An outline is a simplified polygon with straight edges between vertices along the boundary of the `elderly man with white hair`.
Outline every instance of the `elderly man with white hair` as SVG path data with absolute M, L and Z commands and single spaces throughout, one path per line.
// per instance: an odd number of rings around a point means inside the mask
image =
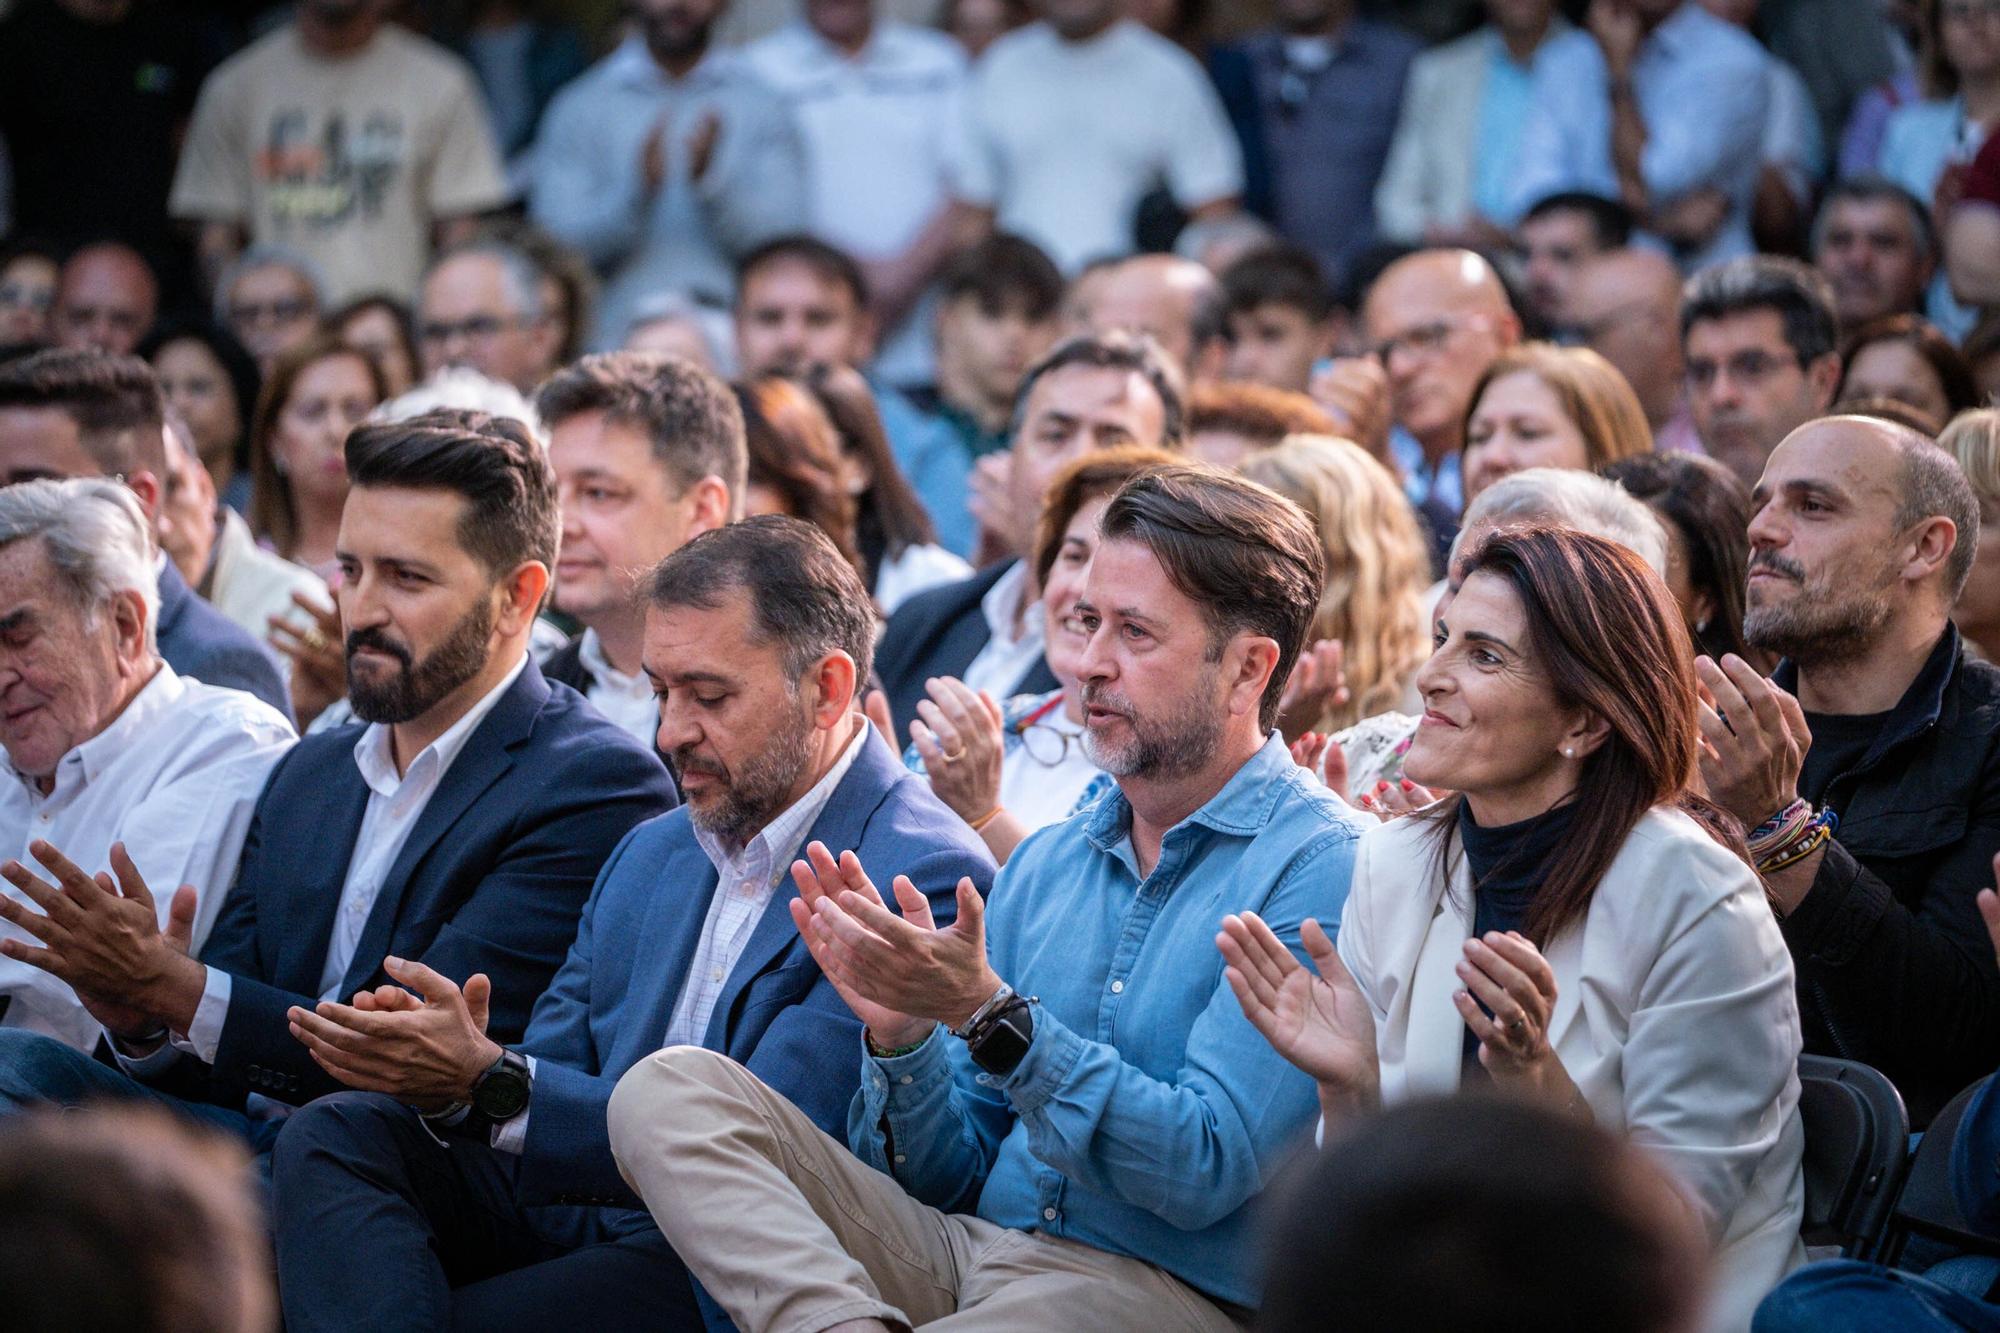
M 1461 557 L 1498 529 L 1518 526 L 1547 525 L 1566 527 L 1625 545 L 1665 578 L 1669 547 L 1666 531 L 1649 507 L 1615 483 L 1582 471 L 1536 467 L 1505 476 L 1481 491 L 1468 508 L 1450 551 L 1447 578 L 1431 591 L 1433 622 L 1442 615 L 1456 591 Z M 1402 762 L 1420 718 L 1392 711 L 1365 720 L 1306 750 L 1299 750 L 1332 788 L 1365 811 L 1387 818 L 1429 802 L 1431 794 L 1402 778 Z
M 159 657 L 154 639 L 158 600 L 153 543 L 147 521 L 132 493 L 118 481 L 94 478 L 23 483 L 0 490 L 0 742 L 12 781 L 0 780 L 0 849 L 29 865 L 45 843 L 92 872 L 113 871 L 125 858 L 123 843 L 148 884 L 191 886 L 156 902 L 162 926 L 198 950 L 233 878 L 252 810 L 273 765 L 296 737 L 284 716 L 249 694 L 180 677 Z M 27 1028 L 89 1051 L 100 1037 L 99 1021 L 66 985 L 24 962 L 0 958 L 0 1026 Z M 26 940 L 14 927 L 0 923 L 0 934 Z

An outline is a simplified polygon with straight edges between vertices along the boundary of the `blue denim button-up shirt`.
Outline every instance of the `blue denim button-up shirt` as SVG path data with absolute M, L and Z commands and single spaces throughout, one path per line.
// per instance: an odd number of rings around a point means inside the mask
M 856 1153 L 933 1207 L 976 1214 L 1002 1227 L 1046 1233 L 1153 1263 L 1213 1297 L 1244 1306 L 1258 1300 L 1250 1203 L 1314 1123 L 1317 1095 L 1312 1079 L 1285 1063 L 1246 1020 L 1225 981 L 1215 937 L 1225 914 L 1254 909 L 1294 948 L 1307 915 L 1335 930 L 1348 891 L 1361 824 L 1293 760 L 1275 734 L 1207 804 L 1167 832 L 1151 875 L 1140 876 L 1129 837 L 1131 807 L 1121 792 L 1023 842 L 995 881 L 987 916 L 988 951 L 994 970 L 1020 993 L 1037 997 L 1030 1051 L 1012 1074 L 996 1079 L 971 1064 L 963 1043 L 939 1029 L 916 1052 L 893 1059 L 864 1058 L 862 1085 L 850 1112 L 849 1140 Z

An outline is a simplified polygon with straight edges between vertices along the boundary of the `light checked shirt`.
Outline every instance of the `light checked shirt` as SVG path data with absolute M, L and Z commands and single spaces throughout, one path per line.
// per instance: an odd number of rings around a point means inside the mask
M 579 648 L 580 663 L 591 679 L 590 688 L 584 692 L 587 700 L 617 726 L 651 749 L 655 744 L 660 722 L 657 700 L 650 682 L 642 673 L 626 674 L 611 665 L 604 653 L 601 641 L 594 629 L 586 628 L 582 633 Z
M 1019 637 L 1014 636 L 1014 610 L 1025 601 L 1028 585 L 1028 565 L 1019 559 L 985 593 L 979 606 L 989 628 L 989 639 L 967 667 L 961 680 L 974 691 L 985 689 L 997 698 L 1010 697 L 1044 654 L 1045 623 L 1039 599 L 1021 608 Z

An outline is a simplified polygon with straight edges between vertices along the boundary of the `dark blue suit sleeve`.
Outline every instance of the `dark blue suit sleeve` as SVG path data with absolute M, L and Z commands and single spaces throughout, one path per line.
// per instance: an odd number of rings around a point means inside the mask
M 502 1044 L 518 1041 L 533 1006 L 575 938 L 581 912 L 605 856 L 634 826 L 674 805 L 674 795 L 666 772 L 653 758 L 636 749 L 598 750 L 555 772 L 536 767 L 532 755 L 480 802 L 488 810 L 508 797 L 516 807 L 491 869 L 438 927 L 418 961 L 461 985 L 474 973 L 486 972 L 493 985 L 488 1030 Z M 296 1104 L 341 1088 L 289 1034 L 285 1010 L 317 1001 L 239 972 L 232 976 L 232 996 L 214 1066 L 218 1082 L 254 1088 Z
M 278 668 L 268 655 L 252 642 L 232 643 L 212 643 L 196 663 L 185 672 L 209 684 L 244 691 L 274 707 L 288 719 L 295 720 L 287 687 Z
M 1952 1147 L 1951 1164 L 1952 1186 L 1965 1221 L 1974 1231 L 2000 1238 L 2000 1092 L 2000 1076 L 1990 1077 L 1970 1102 L 1959 1125 Z

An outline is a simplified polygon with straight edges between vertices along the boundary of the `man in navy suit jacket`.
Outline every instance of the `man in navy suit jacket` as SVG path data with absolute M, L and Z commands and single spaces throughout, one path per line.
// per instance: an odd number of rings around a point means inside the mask
M 110 476 L 126 482 L 151 520 L 157 508 L 167 470 L 164 434 L 165 401 L 155 376 L 142 359 L 91 352 L 52 349 L 0 367 L 0 485 L 43 478 Z M 273 655 L 247 632 L 196 596 L 168 559 L 160 559 L 157 651 L 177 673 L 211 685 L 245 690 L 291 717 L 289 695 Z
M 906 737 L 929 678 L 951 675 L 1000 699 L 1058 688 L 1042 653 L 1043 629 L 1036 576 L 1025 556 L 1034 549 L 1044 493 L 1061 469 L 1093 449 L 1132 444 L 1179 449 L 1185 432 L 1180 374 L 1149 337 L 1111 333 L 1068 339 L 1031 368 L 1018 391 L 1012 441 L 1007 459 L 1006 513 L 988 516 L 1009 544 L 1013 557 L 966 579 L 917 593 L 899 606 L 886 627 L 876 665 L 899 739 Z
M 907 873 L 943 919 L 954 916 L 957 894 L 986 891 L 994 864 L 979 838 L 912 775 L 852 705 L 856 680 L 865 678 L 874 630 L 864 586 L 821 531 L 796 520 L 768 516 L 699 535 L 654 574 L 642 662 L 662 697 L 659 739 L 687 783 L 687 806 L 635 829 L 604 867 L 566 963 L 536 1008 L 517 1052 L 504 1052 L 479 1020 L 502 990 L 412 975 L 422 1000 L 391 990 L 353 1006 L 327 1004 L 292 1015 L 302 1040 L 361 1091 L 322 1099 L 292 1117 L 273 1154 L 275 1227 L 286 1323 L 289 1330 L 469 1326 L 700 1327 L 689 1278 L 619 1174 L 609 1146 L 606 1109 L 619 1075 L 666 1044 L 698 1044 L 744 1063 L 836 1134 L 857 1088 L 859 1025 L 798 936 L 789 907 L 798 893 L 785 869 L 809 842 L 855 851 L 864 865 Z
M 0 1031 L 0 1104 L 157 1096 L 267 1146 L 280 1122 L 247 1103 L 250 1096 L 296 1105 L 341 1086 L 287 1030 L 290 1007 L 386 985 L 410 958 L 449 978 L 491 977 L 500 987 L 489 1022 L 511 1040 L 567 952 L 597 870 L 631 828 L 673 806 L 673 788 L 659 759 L 568 690 L 545 681 L 526 651 L 531 625 L 546 590 L 556 535 L 554 479 L 539 448 L 517 423 L 440 412 L 398 425 L 359 428 L 346 444 L 352 488 L 339 537 L 350 699 L 366 722 L 306 739 L 281 760 L 259 798 L 237 877 L 198 963 L 181 945 L 194 896 L 178 894 L 168 931 L 159 931 L 149 890 L 115 852 L 123 896 L 98 892 L 57 850 L 38 843 L 32 853 L 65 887 L 62 895 L 14 861 L 0 872 L 51 916 L 0 898 L 0 914 L 44 947 L 0 946 L 68 982 L 113 1037 L 123 1072 L 43 1038 Z

